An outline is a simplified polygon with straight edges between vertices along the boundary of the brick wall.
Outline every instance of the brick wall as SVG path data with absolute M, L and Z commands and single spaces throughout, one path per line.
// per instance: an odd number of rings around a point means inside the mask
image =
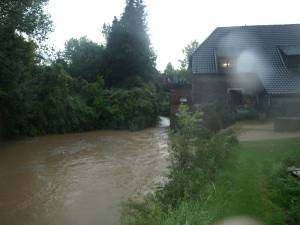
M 276 117 L 280 116 L 293 117 L 300 117 L 300 95 L 288 96 L 272 96 L 271 99 L 271 106 L 270 110 L 271 116 Z
M 215 75 L 195 75 L 193 76 L 192 87 L 192 93 L 193 103 L 198 105 L 199 104 L 203 104 L 212 103 L 216 101 L 226 101 L 227 85 L 226 80 L 224 76 L 222 77 Z
M 246 94 L 255 95 L 259 93 L 263 92 L 263 87 L 257 75 L 255 74 L 207 74 L 209 75 L 201 74 L 194 74 L 192 81 L 192 93 L 193 103 L 197 105 L 212 103 L 216 102 L 222 102 L 227 103 L 227 92 L 228 88 L 241 88 Z
M 174 121 L 176 114 L 178 111 L 179 107 L 181 104 L 185 104 L 188 105 L 190 110 L 192 109 L 192 102 L 191 85 L 187 84 L 183 84 L 181 85 L 174 86 L 171 88 L 170 95 L 170 115 L 171 127 L 174 127 Z M 182 102 L 182 100 L 186 100 L 186 102 Z

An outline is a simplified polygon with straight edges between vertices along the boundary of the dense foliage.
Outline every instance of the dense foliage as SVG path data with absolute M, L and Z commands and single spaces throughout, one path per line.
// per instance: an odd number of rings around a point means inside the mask
M 0 70 L 0 134 L 9 137 L 24 135 L 38 135 L 106 128 L 123 129 L 140 129 L 154 125 L 161 106 L 159 100 L 163 93 L 157 81 L 157 72 L 155 68 L 155 56 L 152 50 L 146 24 L 145 6 L 141 0 L 128 0 L 125 10 L 120 19 L 115 19 L 112 25 L 103 30 L 107 38 L 106 46 L 100 45 L 89 40 L 85 37 L 78 39 L 71 38 L 66 44 L 65 50 L 59 53 L 55 60 L 49 62 L 41 61 L 40 48 L 42 41 L 46 39 L 48 33 L 51 29 L 51 22 L 48 15 L 43 11 L 48 0 L 31 0 L 21 1 L 9 0 L 0 2 L 0 57 L 1 61 Z
M 44 39 L 51 26 L 48 16 L 43 12 L 43 8 L 47 1 L 43 0 L 31 1 L 33 0 L 19 1 L 14 1 L 1 1 L 0 14 L 0 57 L 1 61 L 0 70 L 0 129 L 5 130 L 0 133 L 4 133 L 7 135 L 11 135 L 16 127 L 21 127 L 21 125 L 24 121 L 24 108 L 26 103 L 24 101 L 24 91 L 29 81 L 32 77 L 37 63 L 36 61 L 37 57 L 36 52 L 37 47 L 36 42 Z M 18 131 L 20 134 L 22 131 Z
M 128 128 L 132 130 L 135 130 L 151 126 L 156 123 L 156 119 L 159 111 L 158 97 L 155 93 L 155 87 L 148 85 L 147 86 L 134 88 L 129 90 L 116 89 L 116 90 L 107 91 L 105 98 L 106 108 L 104 120 L 106 121 L 105 126 L 109 128 Z

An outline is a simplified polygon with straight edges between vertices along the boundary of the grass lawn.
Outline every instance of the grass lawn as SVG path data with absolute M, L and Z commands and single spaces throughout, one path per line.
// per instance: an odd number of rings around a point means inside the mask
M 269 225 L 283 224 L 284 216 L 284 211 L 271 201 L 271 193 L 275 187 L 272 186 L 269 181 L 269 175 L 275 167 L 280 166 L 282 162 L 291 157 L 300 157 L 300 139 L 287 139 L 285 140 L 257 141 L 258 142 L 243 142 L 236 146 L 233 151 L 224 168 L 220 170 L 215 183 L 207 200 L 194 200 L 191 202 L 183 202 L 179 208 L 169 214 L 162 224 L 200 224 L 206 225 L 213 224 L 217 221 L 224 218 L 234 216 L 250 216 L 264 222 Z
M 224 210 L 220 210 L 218 217 L 223 217 L 235 215 L 247 215 L 255 217 L 269 224 L 279 224 L 278 222 L 283 219 L 282 211 L 270 201 L 270 194 L 272 187 L 268 182 L 268 175 L 272 170 L 289 157 L 300 156 L 300 139 L 289 139 L 287 140 L 277 140 L 254 142 L 247 142 L 241 143 L 236 147 L 232 156 L 228 161 L 225 168 L 220 174 L 216 182 L 217 192 L 213 203 L 217 203 L 218 201 L 225 202 Z

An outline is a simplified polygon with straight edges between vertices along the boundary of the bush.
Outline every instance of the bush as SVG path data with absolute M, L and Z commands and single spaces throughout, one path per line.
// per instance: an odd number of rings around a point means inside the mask
M 82 79 L 74 78 L 67 74 L 59 64 L 54 64 L 50 66 L 44 66 L 38 67 L 35 75 L 18 87 L 7 100 L 10 107 L 10 115 L 0 119 L 4 122 L 5 137 L 44 135 L 54 133 L 78 132 L 96 129 L 127 129 L 134 130 L 146 128 L 155 125 L 159 111 L 159 107 L 156 86 L 148 84 L 128 90 L 119 89 L 105 90 L 104 82 L 102 77 L 97 77 L 96 82 L 88 82 Z
M 65 72 L 59 65 L 54 65 L 52 66 L 40 68 L 36 75 L 29 80 L 18 87 L 14 92 L 11 103 L 14 109 L 13 112 L 8 119 L 13 121 L 7 126 L 8 130 L 7 136 L 17 136 L 24 135 L 29 136 L 42 135 L 52 133 L 63 133 L 73 131 L 81 131 L 89 128 L 89 124 L 92 124 L 93 112 L 81 96 L 77 94 L 73 94 L 72 86 L 76 81 L 67 74 Z
M 188 108 L 185 106 L 180 106 L 177 122 L 177 127 L 175 131 L 171 132 L 172 151 L 171 152 L 171 171 L 169 175 L 169 182 L 158 194 L 160 201 L 173 207 L 177 205 L 181 201 L 193 198 L 201 194 L 200 192 L 206 184 L 213 181 L 215 177 L 216 170 L 222 166 L 225 159 L 232 144 L 236 143 L 236 139 L 233 130 L 229 129 L 220 132 L 215 135 L 208 129 L 204 125 L 202 117 L 202 114 L 188 112 Z
M 158 99 L 155 93 L 155 89 L 150 85 L 146 85 L 141 88 L 135 88 L 128 90 L 121 89 L 117 89 L 109 90 L 105 91 L 104 104 L 104 108 L 101 119 L 105 127 L 118 129 L 121 128 L 133 130 L 141 129 L 152 126 L 156 124 L 159 111 L 158 103 Z

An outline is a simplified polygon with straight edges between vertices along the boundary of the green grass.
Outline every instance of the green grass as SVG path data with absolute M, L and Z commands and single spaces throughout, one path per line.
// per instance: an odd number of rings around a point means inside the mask
M 174 224 L 200 224 L 206 225 L 213 224 L 217 221 L 224 218 L 234 216 L 250 216 L 264 222 L 269 225 L 283 224 L 284 218 L 284 211 L 271 201 L 271 193 L 273 189 L 279 187 L 272 187 L 268 181 L 268 177 L 273 169 L 281 165 L 287 158 L 300 156 L 300 139 L 289 139 L 287 140 L 278 140 L 254 142 L 247 142 L 241 143 L 234 148 L 232 154 L 226 162 L 225 167 L 219 171 L 217 178 L 215 183 L 211 185 L 210 191 L 206 199 L 195 199 L 191 201 L 184 202 L 176 209 L 169 212 L 162 220 L 159 224 L 169 225 Z

